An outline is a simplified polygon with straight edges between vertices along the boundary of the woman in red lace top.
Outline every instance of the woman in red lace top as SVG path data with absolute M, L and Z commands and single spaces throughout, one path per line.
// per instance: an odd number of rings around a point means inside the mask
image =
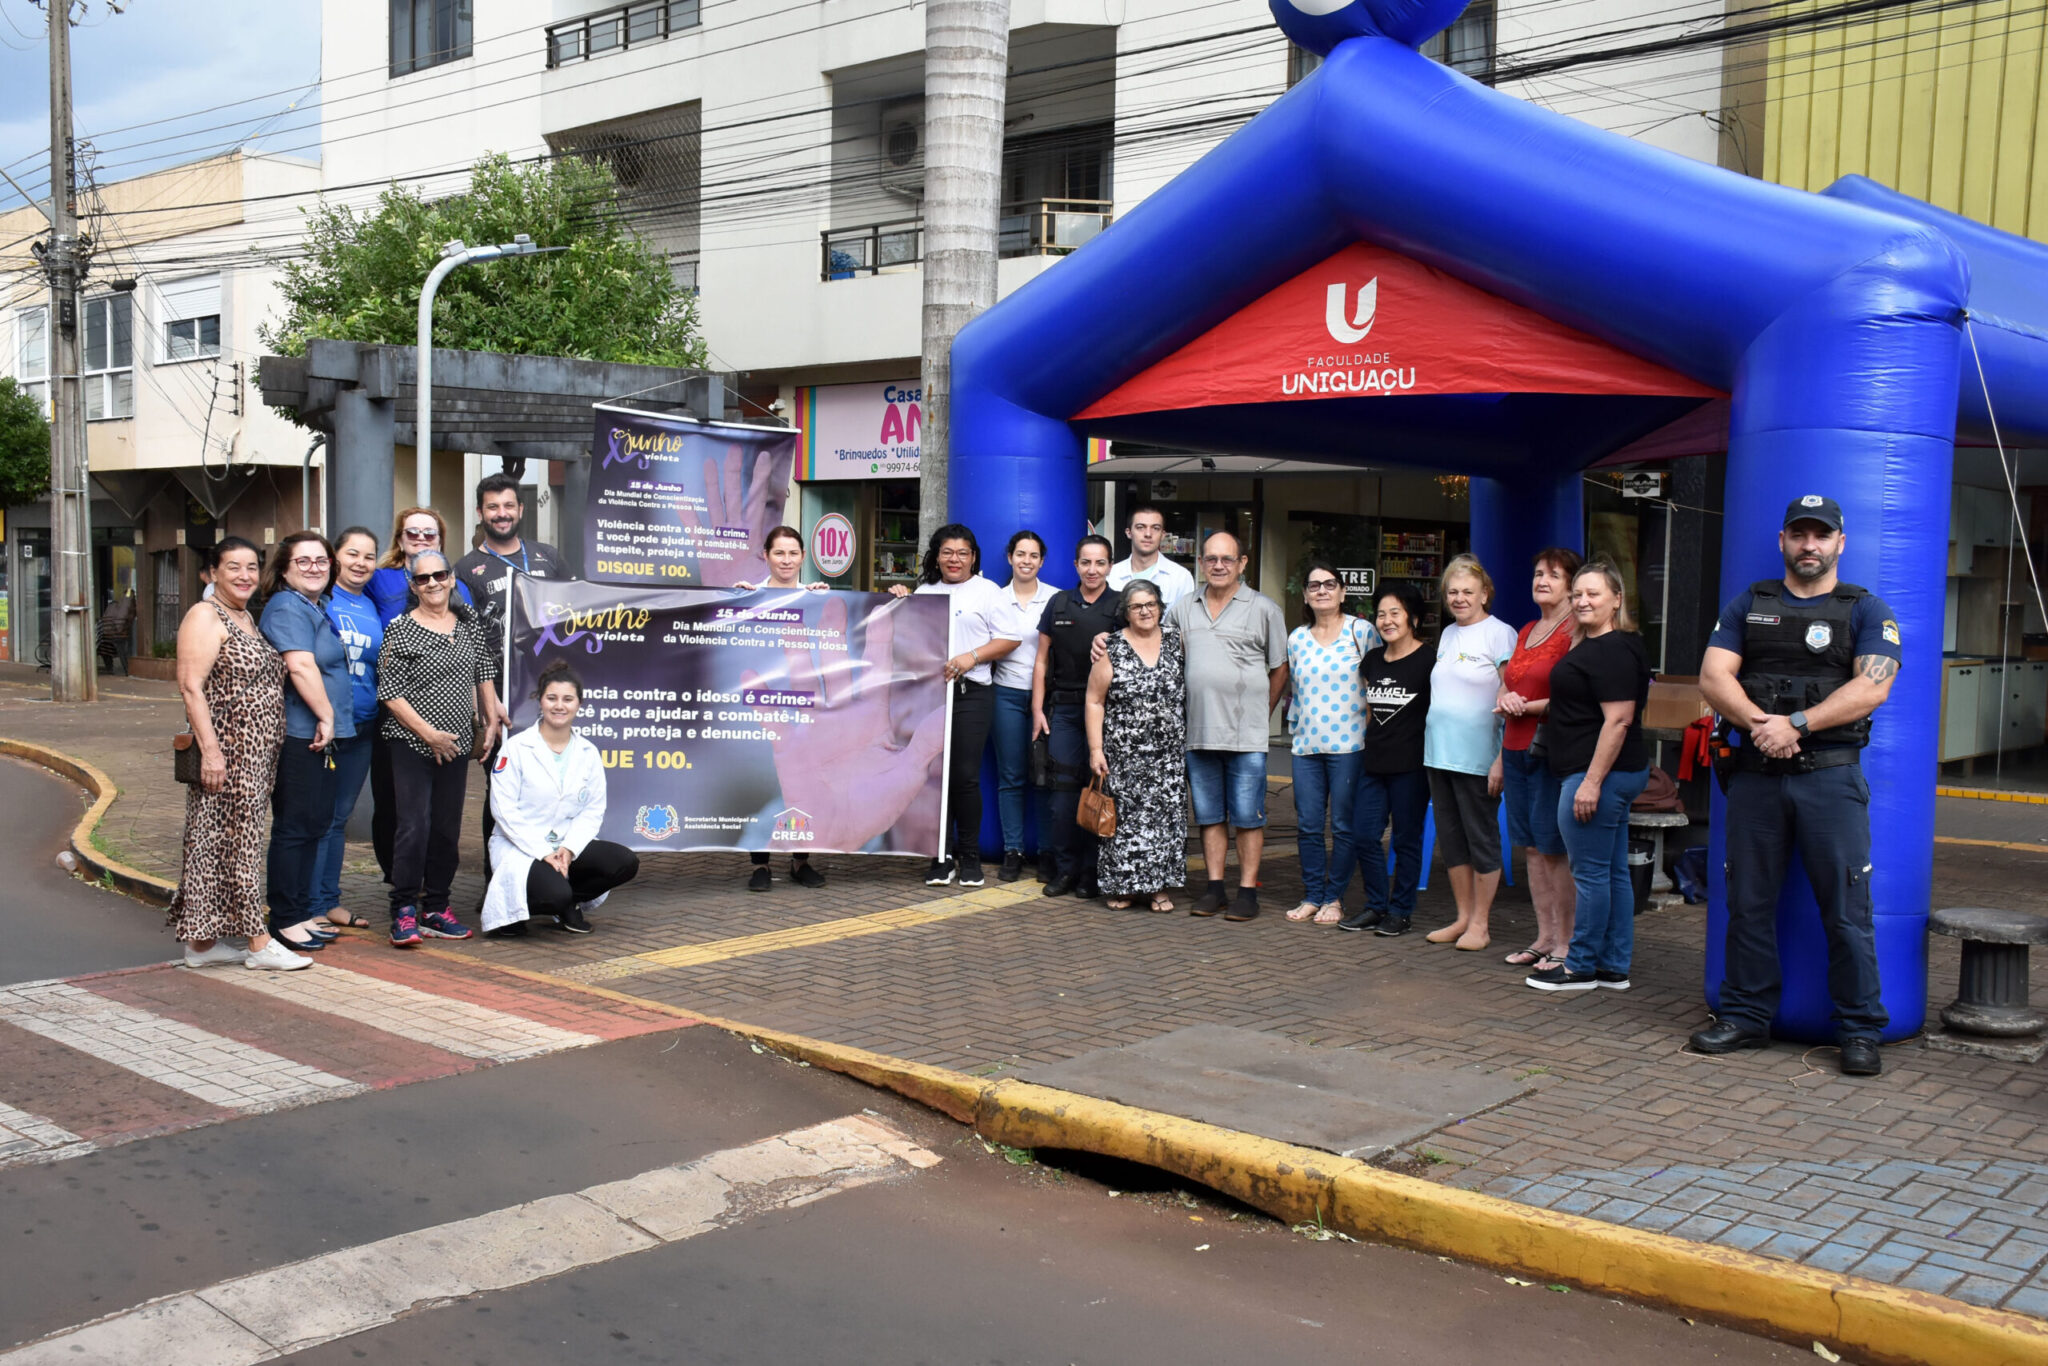
M 1549 701 L 1550 673 L 1572 645 L 1570 585 L 1582 558 L 1569 548 L 1553 547 L 1538 553 L 1533 564 L 1532 596 L 1541 616 L 1521 629 L 1514 653 L 1502 670 L 1502 685 L 1495 709 L 1505 717 L 1503 745 L 1495 766 L 1506 810 L 1510 846 L 1525 848 L 1528 883 L 1537 919 L 1537 936 L 1530 946 L 1507 956 L 1506 963 L 1540 972 L 1561 962 L 1571 942 L 1575 901 L 1574 888 L 1557 819 L 1560 780 L 1551 773 L 1539 745 L 1531 752 Z

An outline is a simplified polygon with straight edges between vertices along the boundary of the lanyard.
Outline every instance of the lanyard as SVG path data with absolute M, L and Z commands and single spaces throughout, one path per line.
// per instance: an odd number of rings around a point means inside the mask
M 528 548 L 522 540 L 518 561 L 516 567 L 521 573 L 529 573 Z M 510 558 L 499 553 L 485 541 L 481 548 L 488 554 L 511 567 L 514 563 Z

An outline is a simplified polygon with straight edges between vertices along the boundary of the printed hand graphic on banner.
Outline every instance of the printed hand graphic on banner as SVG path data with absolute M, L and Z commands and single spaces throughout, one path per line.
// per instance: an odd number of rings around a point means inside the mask
M 754 541 L 755 532 L 767 530 L 765 513 L 773 497 L 777 461 L 762 453 L 755 461 L 752 477 L 747 479 L 745 468 L 746 448 L 736 444 L 728 446 L 723 460 L 704 459 L 703 474 L 709 528 L 734 527 L 747 529 L 750 540 L 726 571 L 732 580 L 754 581 L 767 578 L 765 552 Z M 687 510 L 681 516 L 682 525 L 697 527 L 697 518 Z
M 920 719 L 907 745 L 895 749 L 889 701 L 892 689 L 894 620 L 901 604 L 892 602 L 875 610 L 867 619 L 863 658 L 821 665 L 808 648 L 786 650 L 787 682 L 767 684 L 816 694 L 817 710 L 842 713 L 837 726 L 799 725 L 783 727 L 772 748 L 783 800 L 809 814 L 820 846 L 855 850 L 894 825 L 931 783 L 945 741 L 946 711 L 941 707 Z M 828 633 L 847 633 L 847 604 L 836 599 L 824 605 L 822 625 Z M 763 686 L 759 676 L 748 672 L 740 678 L 744 690 Z

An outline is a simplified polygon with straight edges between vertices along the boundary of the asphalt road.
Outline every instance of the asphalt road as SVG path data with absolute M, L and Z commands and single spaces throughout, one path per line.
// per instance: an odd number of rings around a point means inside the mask
M 790 1064 L 701 1025 L 635 1037 L 130 1142 L 58 1161 L 0 1167 L 0 1360 L 94 1360 L 89 1354 L 7 1349 L 163 1297 L 198 1291 L 220 1302 L 222 1281 L 305 1263 L 267 1282 L 255 1315 L 315 1331 L 386 1279 L 504 1286 L 457 1293 L 283 1359 L 308 1363 L 881 1363 L 1572 1362 L 1600 1364 L 1808 1361 L 1810 1353 L 1585 1294 L 1511 1284 L 1499 1274 L 1395 1249 L 1307 1239 L 1213 1198 L 1125 1172 L 1102 1179 L 1007 1160 L 952 1122 L 838 1076 Z M 0 913 L 10 982 L 160 962 L 171 950 L 157 913 L 57 876 L 51 857 L 78 804 L 62 783 L 16 765 L 0 765 L 0 797 L 17 816 L 0 829 Z M 478 1231 L 507 1212 L 577 1191 L 603 1204 L 605 1183 L 672 1179 L 675 1164 L 721 1171 L 735 1193 L 697 1235 L 660 1243 L 605 1215 L 603 1237 L 634 1240 L 623 1252 L 586 1253 L 560 1218 L 531 1217 L 511 1242 Z M 939 1160 L 921 1169 L 903 1161 L 839 1184 L 745 1156 L 850 1116 L 854 1125 L 881 1123 Z M 129 1346 L 103 1359 L 208 1366 L 233 1359 L 192 1319 L 141 1316 Z M 352 1264 L 335 1256 L 376 1242 Z

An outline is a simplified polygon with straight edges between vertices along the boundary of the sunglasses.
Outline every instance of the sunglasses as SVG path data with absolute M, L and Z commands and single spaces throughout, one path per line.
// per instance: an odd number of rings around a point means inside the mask
M 1313 592 L 1335 590 L 1339 585 L 1337 580 L 1324 579 L 1326 580 L 1310 580 L 1306 586 L 1307 590 Z
M 418 529 L 412 528 L 405 528 L 402 534 L 406 540 L 437 540 L 440 534 L 438 530 L 433 528 Z
M 452 570 L 444 569 L 439 571 L 430 571 L 414 574 L 411 579 L 415 585 L 424 586 L 444 583 L 452 579 Z

